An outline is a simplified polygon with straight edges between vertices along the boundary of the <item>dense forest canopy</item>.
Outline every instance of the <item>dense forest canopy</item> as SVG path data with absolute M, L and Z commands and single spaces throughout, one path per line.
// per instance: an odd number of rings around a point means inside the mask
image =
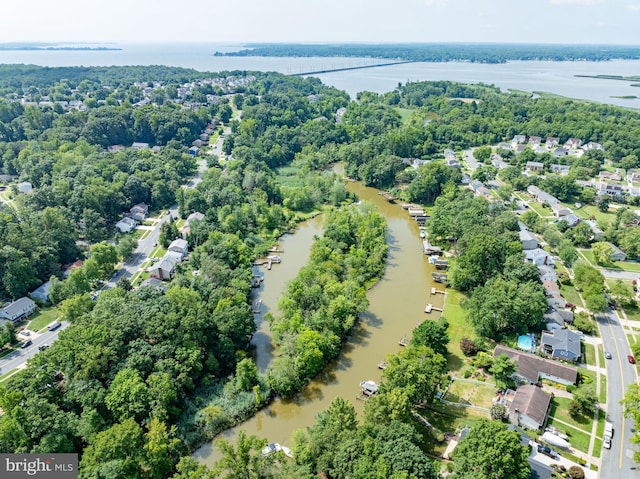
M 238 51 L 222 53 L 216 51 L 216 55 L 233 56 L 315 57 L 365 57 L 430 62 L 465 61 L 479 63 L 503 63 L 516 60 L 535 60 L 574 61 L 578 60 L 603 61 L 614 59 L 640 59 L 640 48 L 632 46 L 590 45 L 517 44 L 443 43 L 375 44 L 261 44 L 248 44 L 246 49 Z

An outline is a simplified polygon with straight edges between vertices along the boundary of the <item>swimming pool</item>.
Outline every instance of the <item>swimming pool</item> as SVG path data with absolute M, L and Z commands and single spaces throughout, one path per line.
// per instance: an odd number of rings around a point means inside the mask
M 526 351 L 535 352 L 535 335 L 530 333 L 531 334 L 523 335 L 518 337 L 517 344 L 518 348 Z

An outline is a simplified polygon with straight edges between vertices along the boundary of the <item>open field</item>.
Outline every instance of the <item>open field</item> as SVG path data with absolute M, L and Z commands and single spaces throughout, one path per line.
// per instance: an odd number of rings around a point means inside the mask
M 598 223 L 601 228 L 615 220 L 615 212 L 610 208 L 608 212 L 601 212 L 596 205 L 584 205 L 580 208 L 575 208 L 575 206 L 570 204 L 565 205 L 572 209 L 576 215 L 583 219 L 595 219 Z
M 461 379 L 459 380 L 454 380 L 448 389 L 445 398 L 447 401 L 473 405 L 479 407 L 490 408 L 493 403 L 492 400 L 495 396 L 496 388 L 494 384 L 475 381 L 469 381 Z

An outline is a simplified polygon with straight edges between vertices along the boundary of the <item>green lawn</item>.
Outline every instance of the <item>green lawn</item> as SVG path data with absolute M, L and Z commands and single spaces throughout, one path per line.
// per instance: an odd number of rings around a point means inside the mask
M 496 393 L 496 386 L 490 383 L 468 382 L 460 380 L 455 380 L 450 386 L 447 391 L 445 398 L 448 401 L 477 406 L 489 409 L 493 403 L 492 401 Z
M 594 345 L 585 343 L 581 343 L 584 349 L 584 355 L 586 364 L 595 366 L 596 363 L 595 358 L 595 349 Z
M 598 410 L 598 423 L 596 431 L 596 436 L 599 437 L 603 437 L 605 424 L 606 415 L 605 411 L 601 410 Z
M 549 208 L 543 208 L 541 204 L 539 202 L 535 201 L 530 201 L 532 202 L 528 203 L 529 207 L 533 210 L 537 212 L 540 216 L 545 217 L 553 217 L 553 211 Z
M 445 300 L 444 316 L 447 320 L 449 325 L 448 328 L 449 341 L 448 350 L 449 350 L 448 361 L 449 370 L 453 372 L 461 370 L 464 363 L 465 358 L 460 349 L 460 342 L 463 336 L 473 340 L 478 337 L 473 327 L 465 320 L 466 314 L 459 304 L 464 299 L 465 295 L 458 291 L 448 288 Z
M 636 307 L 627 307 L 623 309 L 625 310 L 624 311 L 627 316 L 629 320 L 638 321 L 640 321 L 640 308 Z
M 404 124 L 408 123 L 411 117 L 416 110 L 403 108 L 396 108 L 396 110 L 400 115 L 402 123 Z
M 554 421 L 554 418 L 550 418 L 547 423 L 547 424 L 551 426 L 555 426 L 558 430 L 568 435 L 568 440 L 573 448 L 586 453 L 588 450 L 590 439 L 590 434 L 586 433 L 565 425 L 561 423 Z
M 60 311 L 55 307 L 45 307 L 47 308 L 42 308 L 32 315 L 30 320 L 26 327 L 30 330 L 35 331 L 39 331 L 44 328 L 53 321 L 57 320 L 60 315 Z
M 573 205 L 566 205 L 573 210 L 576 215 L 584 219 L 591 219 L 595 218 L 601 228 L 615 220 L 615 210 L 609 209 L 609 212 L 601 212 L 596 205 L 584 205 L 580 208 L 577 208 Z
M 591 431 L 592 417 L 581 416 L 575 419 L 569 414 L 568 407 L 572 399 L 561 397 L 553 397 L 552 403 L 549 416 L 556 418 L 569 424 L 577 428 L 587 431 Z M 563 430 L 568 428 L 560 423 L 556 425 L 559 429 L 561 425 Z
M 589 249 L 585 250 L 579 250 L 588 260 L 593 266 L 598 267 L 603 267 L 609 269 L 615 269 L 623 271 L 632 272 L 640 272 L 640 263 L 625 261 L 624 262 L 614 261 L 613 263 L 605 264 L 597 264 L 594 256 L 592 250 Z
M 458 427 L 468 426 L 472 427 L 481 418 L 487 418 L 487 414 L 473 409 L 451 407 L 437 402 L 430 405 L 428 409 L 419 409 L 419 413 L 429 421 L 434 427 L 443 432 L 448 432 L 453 433 Z M 441 455 L 444 451 L 447 444 L 446 442 L 440 444 L 433 440 L 429 440 L 424 442 L 427 452 Z
M 602 440 L 597 438 L 596 438 L 594 442 L 594 447 L 592 452 L 592 456 L 595 457 L 600 457 L 602 452 Z
M 580 382 L 581 384 L 590 385 L 594 387 L 595 389 L 596 373 L 593 371 L 591 371 L 584 368 L 578 368 L 578 372 L 580 376 Z
M 602 345 L 598 345 L 597 348 L 597 352 L 598 354 L 600 367 L 602 368 L 606 367 L 604 355 L 604 350 Z
M 600 392 L 599 397 L 598 399 L 600 403 L 606 403 L 607 397 L 607 379 L 605 375 L 600 375 Z
M 560 291 L 564 299 L 568 302 L 578 306 L 582 306 L 582 302 L 580 298 L 579 294 L 576 289 L 573 285 L 568 285 L 560 284 Z

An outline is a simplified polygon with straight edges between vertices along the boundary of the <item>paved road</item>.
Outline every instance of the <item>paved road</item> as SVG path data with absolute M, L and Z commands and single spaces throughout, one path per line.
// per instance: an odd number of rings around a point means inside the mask
M 28 359 L 34 356 L 39 352 L 38 347 L 44 344 L 48 344 L 49 345 L 58 338 L 59 333 L 70 324 L 66 322 L 61 322 L 62 326 L 54 331 L 46 331 L 42 333 L 32 332 L 31 335 L 31 339 L 33 344 L 24 349 L 18 349 L 6 356 L 0 359 L 0 374 L 4 374 L 13 370 L 14 369 L 23 367 Z
M 617 270 L 605 269 L 600 269 L 600 273 L 601 272 L 605 278 L 620 279 L 624 279 L 631 280 L 636 279 L 636 280 L 640 279 L 640 273 L 636 272 L 630 272 Z M 596 268 L 598 267 L 594 265 Z
M 625 478 L 640 478 L 640 473 L 636 470 L 637 466 L 633 460 L 632 455 L 635 448 L 630 442 L 634 429 L 634 424 L 629 420 L 623 417 L 620 401 L 626 392 L 626 387 L 638 380 L 635 366 L 628 363 L 627 356 L 630 352 L 627 339 L 620 321 L 614 311 L 608 309 L 604 314 L 596 314 L 596 319 L 599 325 L 605 351 L 609 351 L 613 356 L 611 360 L 606 360 L 607 374 L 607 418 L 613 423 L 614 431 L 611 450 L 603 449 L 600 476 L 604 479 Z

